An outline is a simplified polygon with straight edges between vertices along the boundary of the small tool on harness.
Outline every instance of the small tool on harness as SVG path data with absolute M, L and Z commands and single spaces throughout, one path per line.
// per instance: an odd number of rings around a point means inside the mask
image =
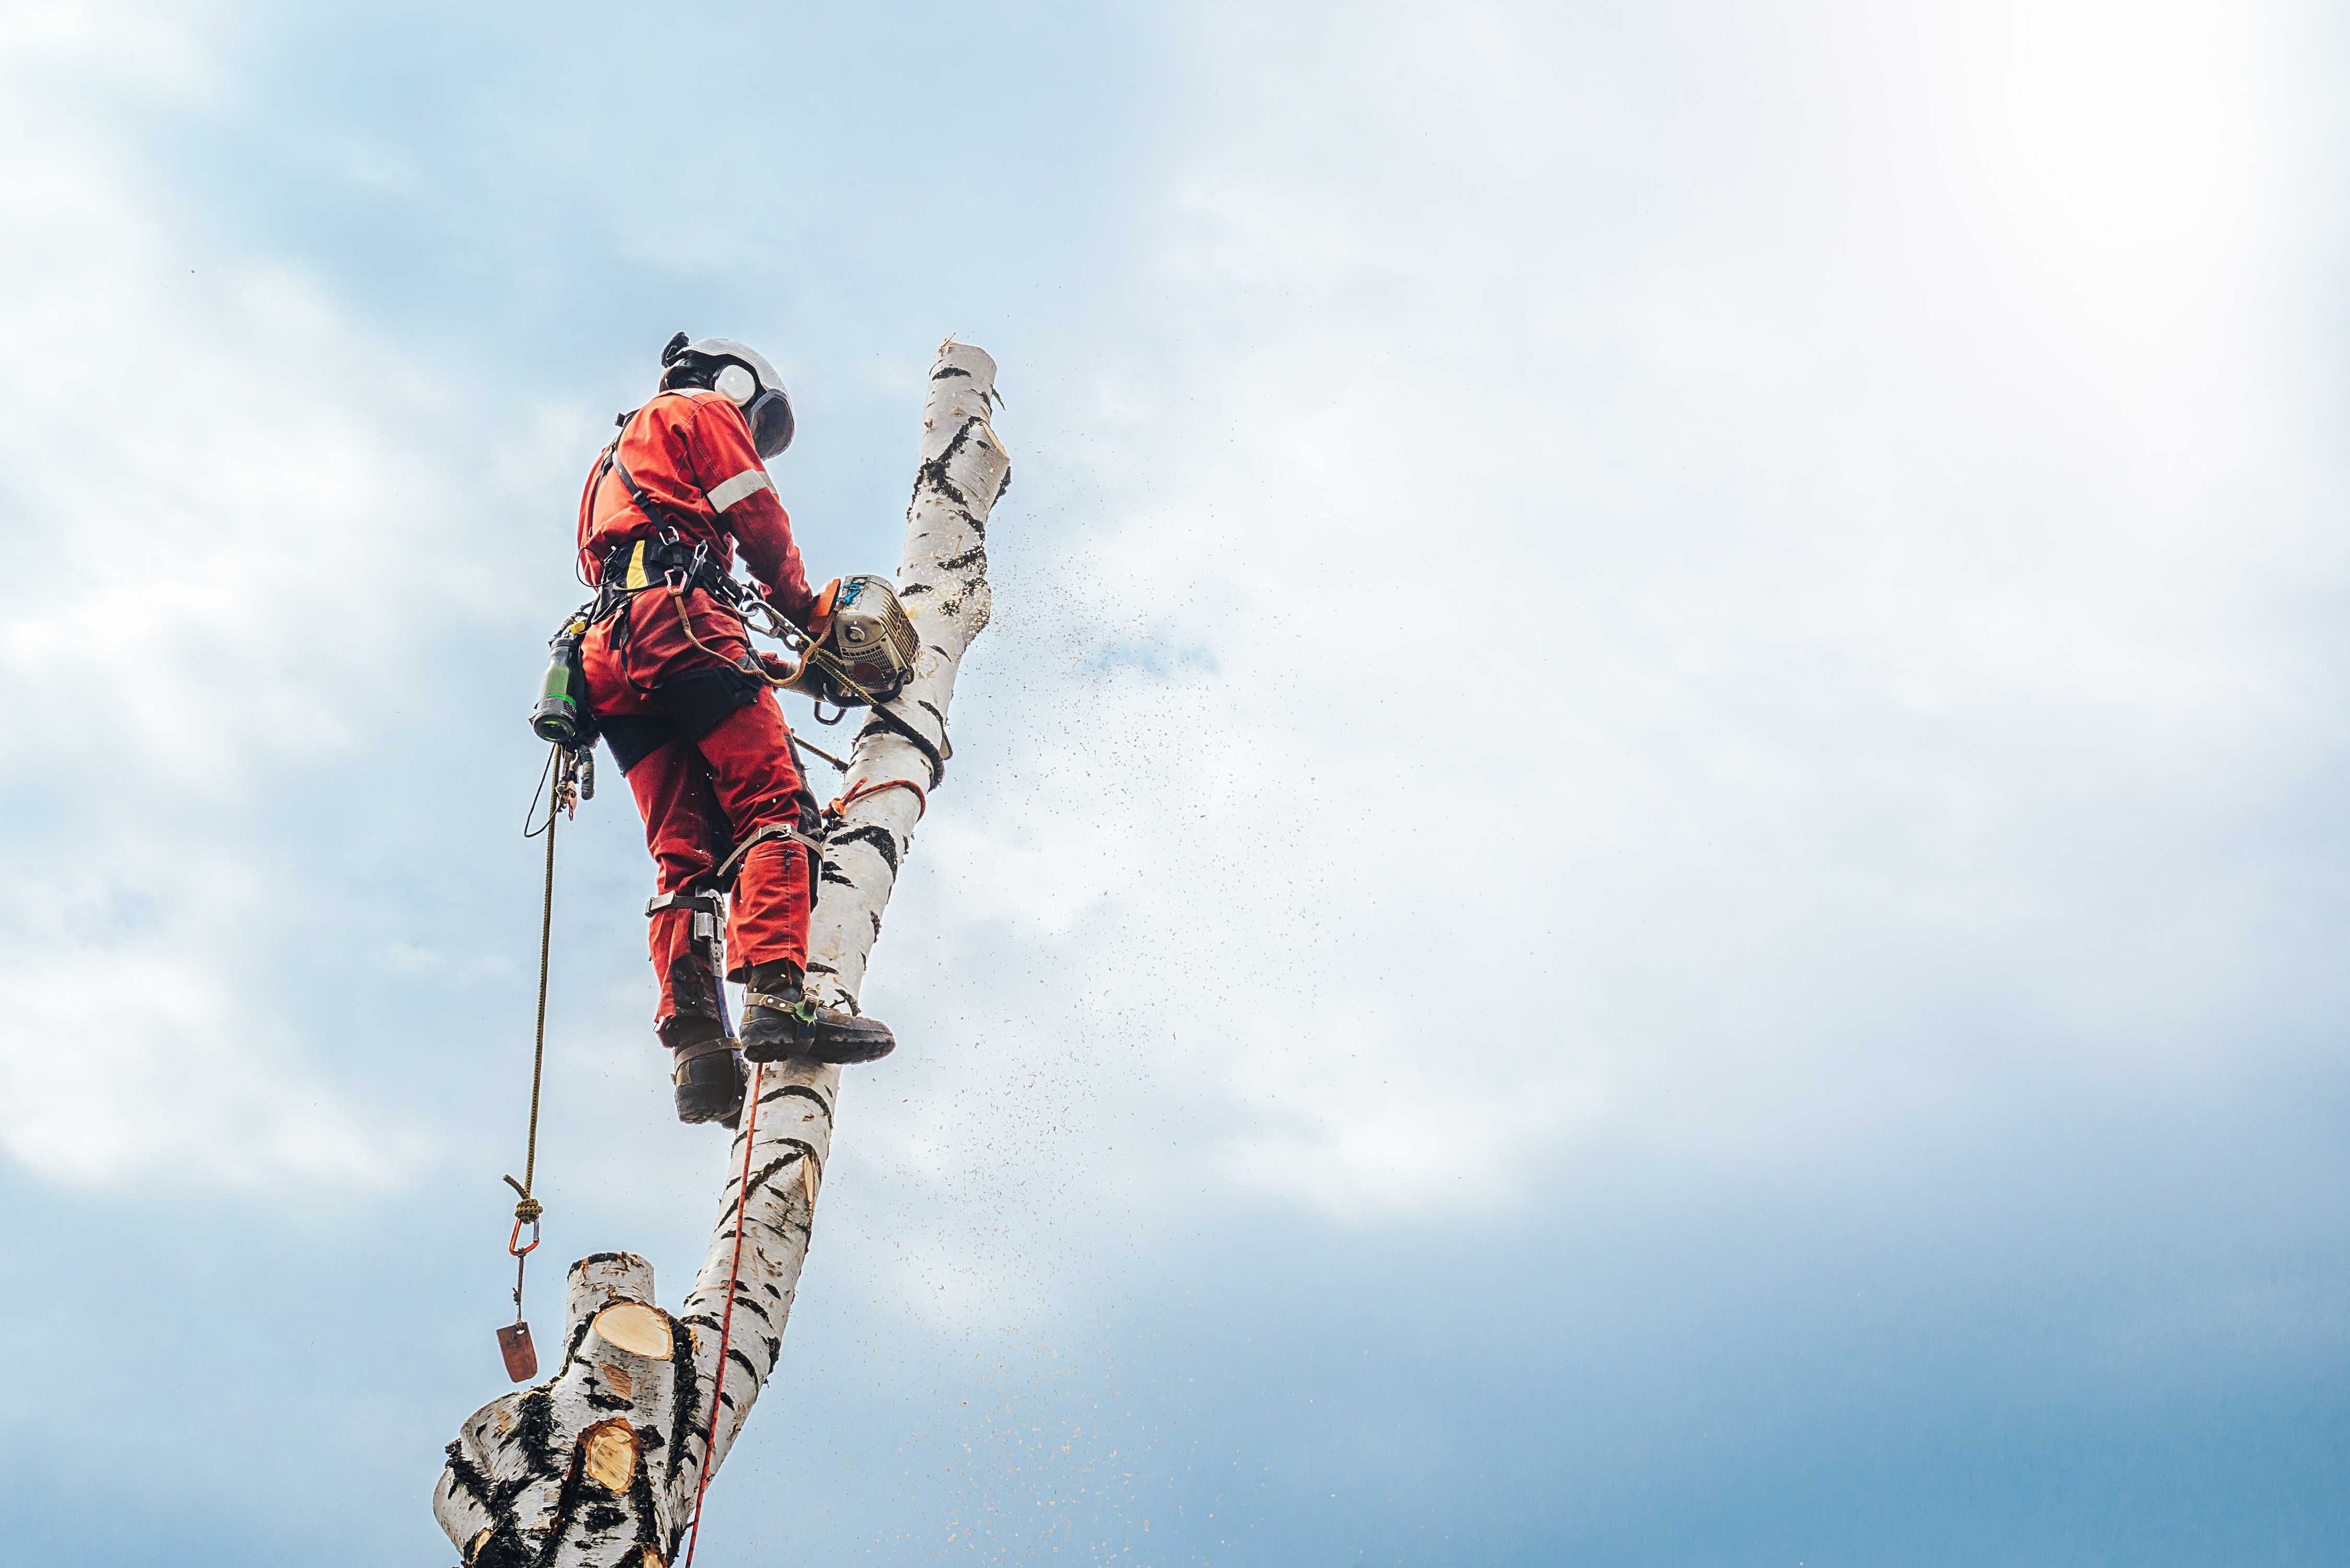
M 798 749 L 813 754 L 844 774 L 847 772 L 848 763 L 814 745 L 795 732 L 790 737 L 792 744 Z
M 496 1331 L 501 1354 L 511 1380 L 524 1383 L 537 1375 L 537 1361 L 524 1308 L 524 1287 L 527 1256 L 540 1244 L 544 1207 L 533 1195 L 545 1051 L 546 1005 L 551 956 L 551 927 L 556 824 L 560 815 L 576 812 L 577 802 L 593 794 L 592 754 L 557 743 L 553 746 L 540 786 L 547 789 L 548 815 L 541 827 L 525 830 L 525 836 L 546 836 L 541 945 L 533 1065 L 524 1178 L 518 1182 L 510 1173 L 502 1179 L 518 1194 L 506 1251 L 517 1262 L 514 1298 L 515 1322 Z M 520 1231 L 527 1224 L 534 1233 L 528 1244 L 521 1243 Z

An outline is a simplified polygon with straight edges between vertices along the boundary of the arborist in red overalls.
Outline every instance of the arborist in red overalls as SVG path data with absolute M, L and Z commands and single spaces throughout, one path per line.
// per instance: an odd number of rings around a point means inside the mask
M 744 345 L 716 337 L 689 342 L 681 332 L 665 348 L 660 392 L 629 417 L 591 472 L 581 504 L 577 540 L 582 574 L 600 593 L 580 650 L 590 711 L 637 797 L 658 872 L 650 946 L 661 992 L 655 1028 L 674 1056 L 675 1105 L 681 1120 L 734 1122 L 747 1081 L 743 1060 L 871 1061 L 895 1047 L 886 1024 L 807 1001 L 803 987 L 819 824 L 769 678 L 789 673 L 784 661 L 754 657 L 735 602 L 753 591 L 730 580 L 735 547 L 777 612 L 812 635 L 820 634 L 831 595 L 811 592 L 786 515 L 762 460 L 781 453 L 794 437 L 794 410 L 773 366 Z M 730 1039 L 720 971 L 746 986 L 740 1037 Z M 720 894 L 732 882 L 723 948 L 718 932 Z

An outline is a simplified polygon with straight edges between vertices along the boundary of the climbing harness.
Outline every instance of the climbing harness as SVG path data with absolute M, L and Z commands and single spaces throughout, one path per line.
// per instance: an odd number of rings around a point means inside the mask
M 652 536 L 621 540 L 606 552 L 598 575 L 598 595 L 571 618 L 584 628 L 611 614 L 638 592 L 661 588 L 676 606 L 685 635 L 702 651 L 748 678 L 811 696 L 817 722 L 837 725 L 851 707 L 878 707 L 897 698 L 912 678 L 920 652 L 920 639 L 889 579 L 870 574 L 847 576 L 817 604 L 816 616 L 824 629 L 813 634 L 785 617 L 766 597 L 725 571 L 707 542 L 690 544 L 673 511 L 645 490 L 619 455 L 619 445 L 639 410 L 617 416 L 619 431 L 603 452 L 588 485 L 589 504 L 608 473 L 620 480 L 635 507 L 655 528 Z M 798 667 L 786 675 L 773 675 L 751 659 L 739 664 L 702 640 L 692 621 L 686 595 L 700 587 L 751 631 L 781 642 L 799 658 Z
M 509 1376 L 515 1382 L 525 1382 L 537 1374 L 537 1363 L 523 1303 L 527 1257 L 540 1243 L 544 1206 L 534 1196 L 536 1138 L 543 1087 L 546 1008 L 550 972 L 552 903 L 554 883 L 556 823 L 561 815 L 575 815 L 578 802 L 594 796 L 593 753 L 558 744 L 551 747 L 547 766 L 541 775 L 540 789 L 546 792 L 548 813 L 543 826 L 525 829 L 525 836 L 546 837 L 541 940 L 533 1064 L 523 1179 L 503 1179 L 518 1195 L 506 1251 L 516 1262 L 515 1324 L 500 1329 L 497 1335 Z M 519 1233 L 525 1224 L 534 1235 L 525 1246 Z
M 734 1216 L 734 1234 L 725 1304 L 722 1315 L 716 1376 L 711 1400 L 711 1415 L 704 1437 L 704 1451 L 701 1460 L 694 1507 L 682 1568 L 691 1568 L 698 1542 L 698 1533 L 714 1447 L 715 1431 L 722 1405 L 731 1339 L 732 1313 L 739 1285 L 740 1262 L 756 1123 L 758 1098 L 764 1064 L 754 1064 L 745 1096 L 746 1106 L 743 1166 Z

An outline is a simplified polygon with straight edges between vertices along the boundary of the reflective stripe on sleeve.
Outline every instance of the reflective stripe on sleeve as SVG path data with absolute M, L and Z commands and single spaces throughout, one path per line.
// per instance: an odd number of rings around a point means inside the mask
M 739 473 L 706 492 L 707 497 L 713 509 L 723 512 L 762 488 L 771 488 L 771 481 L 764 470 L 755 468 Z

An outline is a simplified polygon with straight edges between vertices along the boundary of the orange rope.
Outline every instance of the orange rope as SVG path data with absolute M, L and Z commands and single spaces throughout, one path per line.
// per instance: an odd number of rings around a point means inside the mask
M 722 663 L 756 677 L 770 685 L 785 685 L 789 682 L 769 675 L 753 659 L 747 664 L 738 663 L 702 640 L 694 628 L 686 598 L 687 587 L 669 587 L 666 590 L 671 598 L 688 639 L 698 649 Z M 723 609 L 726 607 L 713 597 L 713 603 Z M 739 621 L 743 618 L 737 613 L 735 617 Z
M 691 1568 L 698 1541 L 699 1525 L 713 1454 L 715 1432 L 721 1408 L 731 1336 L 732 1312 L 739 1284 L 739 1270 L 743 1230 L 747 1220 L 746 1207 L 753 1147 L 754 1143 L 759 1086 L 764 1064 L 755 1064 L 747 1090 L 743 1162 L 737 1206 L 736 1229 L 717 1361 L 717 1375 L 712 1396 L 710 1422 L 707 1428 L 684 1568 Z
M 832 801 L 826 809 L 827 815 L 837 817 L 850 805 L 862 798 L 896 787 L 903 787 L 916 794 L 918 800 L 918 822 L 927 810 L 927 793 L 921 784 L 910 779 L 896 778 L 883 781 L 862 781 Z

